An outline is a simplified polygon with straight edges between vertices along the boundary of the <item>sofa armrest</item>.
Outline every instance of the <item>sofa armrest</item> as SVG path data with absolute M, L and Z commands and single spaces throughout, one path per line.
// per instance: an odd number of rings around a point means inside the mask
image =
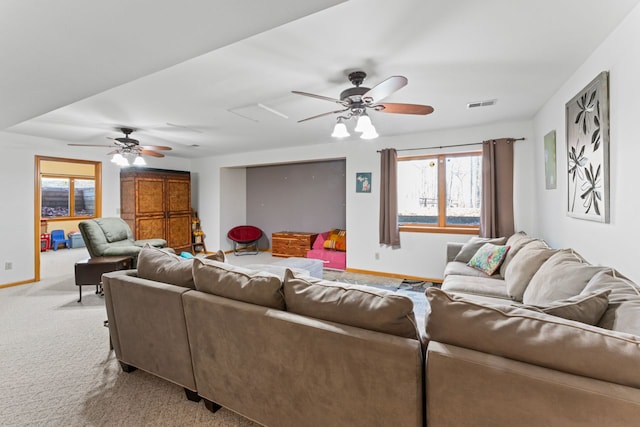
M 478 420 L 482 420 L 482 424 L 497 427 L 507 427 L 516 424 L 521 427 L 548 426 L 592 427 L 608 425 L 637 425 L 640 409 L 640 389 L 611 383 L 542 367 L 452 345 L 431 341 L 427 351 L 425 375 L 426 385 L 426 410 L 429 427 L 450 426 L 478 426 Z
M 139 278 L 135 269 L 110 273 L 105 273 L 102 277 L 107 315 L 111 341 L 119 361 L 146 371 L 193 391 L 196 387 L 191 361 L 191 356 L 185 321 L 182 296 L 191 289 Z
M 447 252 L 446 254 L 447 262 L 452 262 L 456 256 L 460 251 L 464 245 L 464 243 L 454 242 L 447 242 Z

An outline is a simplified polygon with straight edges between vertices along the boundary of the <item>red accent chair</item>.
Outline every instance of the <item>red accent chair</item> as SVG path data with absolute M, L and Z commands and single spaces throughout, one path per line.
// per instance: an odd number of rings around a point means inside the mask
M 227 237 L 233 241 L 233 251 L 234 255 L 239 255 L 258 254 L 258 242 L 263 234 L 262 230 L 254 226 L 248 225 L 241 225 L 233 228 L 228 232 Z

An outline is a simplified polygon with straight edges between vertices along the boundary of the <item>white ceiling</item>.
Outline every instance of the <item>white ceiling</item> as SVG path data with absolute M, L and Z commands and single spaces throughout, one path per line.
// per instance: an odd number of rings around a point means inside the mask
M 339 108 L 330 102 L 291 94 L 292 89 L 335 98 L 350 85 L 345 74 L 358 68 L 370 74 L 364 85 L 370 87 L 393 75 L 405 75 L 410 84 L 384 100 L 432 105 L 436 111 L 427 117 L 371 112 L 372 120 L 379 133 L 386 136 L 531 118 L 640 0 L 540 0 L 536 1 L 478 0 L 313 0 L 227 1 L 187 0 L 175 1 L 111 0 L 107 2 L 80 0 L 46 2 L 35 0 L 5 0 L 0 5 L 0 128 L 10 132 L 47 138 L 47 143 L 63 145 L 67 143 L 108 144 L 107 136 L 120 136 L 113 128 L 126 125 L 140 130 L 133 135 L 143 144 L 168 145 L 174 148 L 168 156 L 194 157 L 327 142 L 335 120 L 330 116 L 297 124 L 297 120 Z M 498 99 L 496 106 L 467 110 L 467 102 Z M 259 107 L 258 103 L 286 115 L 287 119 Z

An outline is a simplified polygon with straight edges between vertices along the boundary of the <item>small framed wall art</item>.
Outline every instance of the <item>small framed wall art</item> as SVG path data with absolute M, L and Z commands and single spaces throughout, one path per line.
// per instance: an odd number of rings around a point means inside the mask
M 567 209 L 569 216 L 581 219 L 609 223 L 609 102 L 608 87 L 609 73 L 605 71 L 600 74 L 566 104 L 566 118 L 568 189 Z
M 545 189 L 557 189 L 557 183 L 556 150 L 556 133 L 554 129 L 544 136 L 544 154 L 545 176 Z
M 371 193 L 371 172 L 357 172 L 356 175 L 356 193 Z

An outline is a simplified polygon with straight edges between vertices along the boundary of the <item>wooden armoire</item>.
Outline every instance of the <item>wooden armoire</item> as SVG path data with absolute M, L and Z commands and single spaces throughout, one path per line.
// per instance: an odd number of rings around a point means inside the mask
M 161 238 L 167 240 L 167 246 L 173 248 L 178 254 L 183 251 L 190 252 L 192 243 L 191 214 L 190 172 L 145 168 L 127 168 L 120 171 L 121 218 L 129 224 L 135 239 L 142 239 Z

